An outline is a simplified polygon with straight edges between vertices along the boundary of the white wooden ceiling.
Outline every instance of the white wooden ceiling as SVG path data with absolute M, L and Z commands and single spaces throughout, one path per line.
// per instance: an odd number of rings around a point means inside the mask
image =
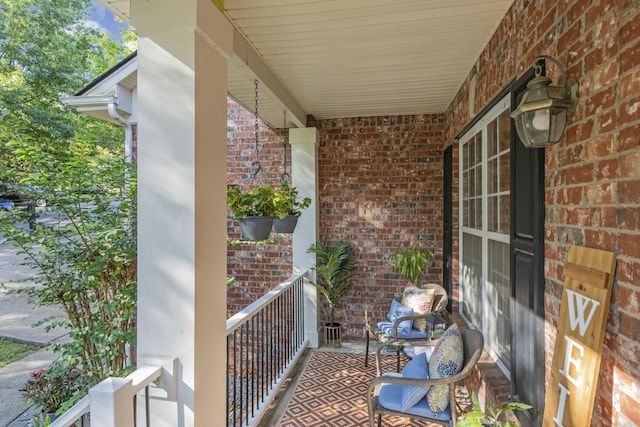
M 224 0 L 225 14 L 304 112 L 318 119 L 380 115 L 440 113 L 445 110 L 500 22 L 513 0 Z M 254 107 L 254 75 L 232 64 L 229 71 L 229 94 L 253 111 Z M 285 102 L 269 99 L 275 95 L 268 90 L 259 94 L 259 113 L 264 120 L 276 127 L 282 127 Z M 127 18 L 129 1 L 102 0 L 105 5 Z

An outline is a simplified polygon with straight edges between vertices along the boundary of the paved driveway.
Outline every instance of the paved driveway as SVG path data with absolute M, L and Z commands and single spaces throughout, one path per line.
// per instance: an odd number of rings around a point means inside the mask
M 25 294 L 20 292 L 23 287 L 34 285 L 29 279 L 32 275 L 29 268 L 21 265 L 23 257 L 16 254 L 16 250 L 0 234 L 0 336 L 44 345 L 59 339 L 64 339 L 65 331 L 59 328 L 46 332 L 42 326 L 34 329 L 33 324 L 48 317 L 61 315 L 62 309 L 48 306 L 35 306 L 34 302 L 28 300 Z M 26 382 L 29 372 L 37 369 L 46 368 L 53 361 L 55 356 L 45 348 L 25 358 L 0 369 L 0 427 L 25 425 L 25 423 L 17 420 L 28 420 L 30 416 L 24 412 L 30 408 L 23 400 L 19 390 Z

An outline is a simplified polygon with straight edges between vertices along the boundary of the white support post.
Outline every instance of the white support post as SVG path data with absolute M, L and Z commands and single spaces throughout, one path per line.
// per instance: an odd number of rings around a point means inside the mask
M 311 206 L 303 212 L 299 220 L 293 236 L 293 260 L 294 274 L 298 274 L 310 267 L 315 265 L 315 255 L 306 253 L 309 246 L 318 240 L 318 195 L 316 142 L 317 144 L 317 128 L 308 128 L 290 129 L 291 158 L 292 170 L 292 183 L 298 190 L 301 197 L 309 197 L 313 200 Z M 317 289 L 306 280 L 304 288 L 305 299 L 304 306 L 305 337 L 312 348 L 319 348 L 319 318 Z
M 172 378 L 171 392 L 164 398 L 151 393 L 150 424 L 156 427 L 202 427 L 226 424 L 226 335 L 226 174 L 227 60 L 233 53 L 233 27 L 210 0 L 131 0 L 131 22 L 138 34 L 138 346 L 139 355 L 172 355 L 178 358 Z
M 134 427 L 134 412 L 132 386 L 132 381 L 121 378 L 109 378 L 90 389 L 89 393 L 91 400 L 90 412 L 91 414 L 91 423 L 93 427 Z

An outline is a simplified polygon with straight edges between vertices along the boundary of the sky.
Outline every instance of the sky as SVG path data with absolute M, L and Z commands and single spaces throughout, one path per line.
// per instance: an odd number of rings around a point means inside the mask
M 128 24 L 121 22 L 117 22 L 112 13 L 96 0 L 93 0 L 92 13 L 87 18 L 87 24 L 93 26 L 101 28 L 108 32 L 114 40 L 121 40 L 119 28 L 126 28 Z

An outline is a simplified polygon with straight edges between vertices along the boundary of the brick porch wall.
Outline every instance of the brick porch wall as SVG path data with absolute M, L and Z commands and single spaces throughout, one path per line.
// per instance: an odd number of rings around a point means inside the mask
M 319 232 L 321 241 L 333 243 L 342 239 L 351 239 L 357 251 L 359 274 L 353 278 L 354 286 L 342 299 L 335 316 L 342 323 L 346 339 L 362 340 L 365 305 L 379 299 L 388 299 L 400 295 L 407 282 L 391 269 L 387 262 L 389 255 L 402 247 L 416 243 L 433 251 L 436 258 L 423 282 L 442 283 L 442 239 L 443 115 L 420 115 L 413 116 L 362 117 L 316 121 L 316 126 L 319 130 L 318 160 L 319 164 Z M 323 322 L 329 318 L 325 309 L 322 316 Z
M 344 238 L 353 240 L 360 256 L 359 273 L 336 315 L 345 325 L 346 339 L 361 338 L 361 320 L 365 302 L 399 294 L 405 283 L 385 264 L 388 257 L 401 243 L 417 241 L 434 249 L 438 255 L 427 280 L 441 282 L 442 216 L 442 149 L 452 143 L 454 151 L 454 284 L 457 280 L 458 152 L 454 136 L 513 79 L 524 73 L 538 55 L 547 54 L 556 57 L 580 82 L 580 100 L 576 114 L 570 115 L 566 133 L 558 145 L 546 148 L 545 289 L 547 377 L 552 358 L 563 278 L 563 268 L 569 245 L 576 244 L 616 251 L 618 266 L 592 425 L 640 425 L 640 292 L 640 144 L 640 2 L 631 0 L 592 2 L 584 0 L 550 1 L 516 0 L 445 113 L 432 116 L 400 116 L 320 120 L 316 124 L 320 132 L 320 239 L 331 242 Z M 290 274 L 290 241 L 264 247 L 243 246 L 229 249 L 229 271 L 239 279 L 239 285 L 229 290 L 230 313 L 258 297 Z M 231 108 L 229 120 L 240 119 L 229 132 L 229 159 L 236 164 L 228 168 L 229 181 L 251 185 L 250 166 L 253 156 L 253 115 Z M 276 132 L 264 131 L 261 164 L 269 170 L 266 182 L 278 184 L 281 171 L 281 137 Z M 559 75 L 551 66 L 549 73 L 556 83 Z M 237 225 L 230 221 L 230 234 L 237 233 Z
M 320 240 L 331 243 L 348 237 L 358 251 L 358 275 L 353 279 L 354 285 L 342 300 L 335 314 L 344 327 L 345 340 L 361 340 L 365 306 L 377 299 L 399 296 L 406 283 L 387 263 L 390 254 L 406 244 L 417 243 L 432 250 L 437 257 L 423 282 L 442 282 L 442 235 L 443 115 L 420 115 L 323 120 L 316 123 L 320 136 L 318 151 L 319 173 Z M 254 115 L 229 99 L 228 112 L 227 180 L 246 189 L 256 185 L 279 184 L 282 172 L 282 132 L 272 130 L 260 122 L 259 160 L 264 170 L 257 180 L 251 177 L 251 165 L 255 158 Z M 228 247 L 228 273 L 236 278 L 237 285 L 228 290 L 228 315 L 234 314 L 291 275 L 291 239 L 286 235 L 280 235 L 282 240 L 265 246 L 245 245 Z M 240 238 L 237 221 L 229 220 L 229 238 Z M 322 305 L 322 321 L 328 320 L 327 306 Z
M 614 251 L 617 255 L 617 274 L 609 316 L 592 424 L 596 426 L 625 425 L 640 425 L 640 279 L 640 126 L 640 2 L 630 0 L 594 2 L 584 0 L 550 1 L 533 1 L 517 0 L 508 12 L 445 114 L 446 144 L 458 145 L 452 139 L 503 87 L 526 70 L 538 55 L 551 55 L 563 63 L 568 75 L 575 75 L 580 80 L 580 99 L 577 112 L 570 116 L 565 134 L 560 143 L 545 150 L 545 249 L 546 375 L 548 379 L 555 340 L 559 306 L 564 279 L 563 270 L 569 245 L 574 244 Z M 551 68 L 550 75 L 558 85 L 559 73 Z

